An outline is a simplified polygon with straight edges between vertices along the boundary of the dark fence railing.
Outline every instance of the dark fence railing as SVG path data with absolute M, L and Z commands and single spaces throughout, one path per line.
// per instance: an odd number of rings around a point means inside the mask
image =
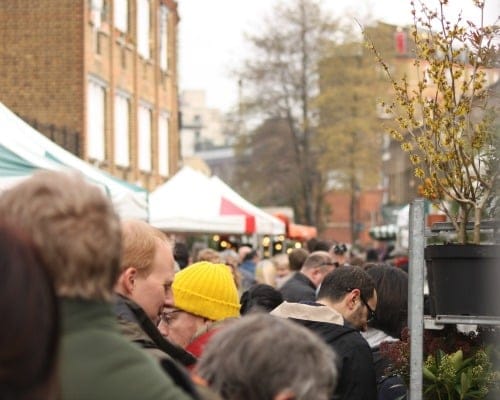
M 51 140 L 76 156 L 81 157 L 81 137 L 79 132 L 69 130 L 66 126 L 61 127 L 54 124 L 49 124 L 41 123 L 36 119 L 19 116 L 21 118 L 35 129 L 43 134 Z

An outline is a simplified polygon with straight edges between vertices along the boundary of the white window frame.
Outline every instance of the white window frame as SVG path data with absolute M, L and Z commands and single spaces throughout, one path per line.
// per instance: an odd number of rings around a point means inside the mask
M 151 9 L 149 0 L 137 0 L 137 50 L 140 56 L 141 56 L 145 59 L 150 59 L 151 54 L 150 47 L 150 42 L 151 22 L 150 15 Z
M 128 32 L 129 26 L 129 0 L 114 0 L 113 9 L 113 21 L 115 28 L 124 33 Z
M 86 144 L 86 153 L 88 158 L 94 159 L 100 161 L 104 161 L 106 152 L 105 143 L 106 115 L 106 84 L 96 79 L 89 78 L 87 86 L 87 121 Z
M 170 150 L 169 141 L 169 116 L 168 112 L 160 112 L 158 123 L 158 168 L 159 174 L 165 177 L 169 176 L 170 171 L 169 166 L 169 155 Z
M 118 92 L 115 94 L 114 105 L 114 156 L 115 165 L 123 167 L 130 167 L 130 109 L 131 111 L 130 102 L 130 96 L 122 92 Z
M 141 171 L 148 172 L 152 172 L 152 162 L 151 158 L 152 150 L 152 107 L 148 104 L 140 103 L 138 109 L 138 166 Z
M 101 25 L 103 13 L 104 5 L 104 0 L 91 0 L 90 5 L 90 19 L 94 27 L 94 29 L 99 29 Z
M 169 15 L 167 6 L 161 4 L 160 8 L 159 19 L 159 51 L 160 67 L 164 72 L 168 71 L 168 19 Z

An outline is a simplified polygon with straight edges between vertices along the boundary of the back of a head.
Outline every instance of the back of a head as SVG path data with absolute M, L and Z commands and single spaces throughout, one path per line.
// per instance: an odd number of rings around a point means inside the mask
M 224 264 L 229 265 L 233 268 L 237 267 L 239 262 L 239 258 L 237 252 L 231 249 L 226 249 L 220 253 L 221 259 Z
M 371 248 L 367 250 L 366 257 L 366 262 L 378 262 L 379 260 L 379 254 L 377 250 L 373 248 Z
M 301 269 L 304 270 L 325 266 L 329 266 L 333 265 L 333 261 L 330 254 L 326 251 L 316 251 L 309 254 L 305 260 L 303 264 Z
M 252 251 L 252 248 L 250 246 L 246 245 L 243 245 L 239 247 L 238 250 L 239 261 L 242 262 L 247 254 L 251 251 Z
M 39 249 L 52 277 L 58 296 L 92 299 L 110 299 L 119 273 L 121 245 L 120 223 L 111 203 L 105 196 L 101 189 L 88 183 L 79 175 L 67 173 L 45 171 L 37 173 L 32 177 L 0 195 L 0 217 L 28 232 Z
M 288 254 L 289 266 L 291 271 L 300 271 L 301 268 L 309 254 L 308 251 L 302 248 L 296 248 L 298 249 L 294 249 Z
M 258 284 L 253 286 L 242 294 L 240 301 L 241 305 L 240 313 L 243 315 L 252 312 L 269 312 L 271 311 L 283 302 L 283 297 L 281 293 L 270 285 L 264 284 Z
M 3 327 L 0 331 L 0 399 L 48 399 L 57 397 L 56 368 L 58 356 L 59 335 L 59 316 L 57 299 L 47 270 L 39 253 L 27 237 L 15 229 L 2 223 L 0 227 L 0 305 Z
M 121 222 L 122 230 L 122 251 L 121 270 L 122 272 L 128 268 L 133 267 L 143 274 L 148 275 L 151 271 L 154 259 L 158 240 L 167 241 L 167 237 L 164 233 L 145 222 L 140 220 L 125 220 Z
M 396 338 L 400 338 L 402 329 L 407 325 L 408 291 L 408 274 L 399 268 L 385 264 L 373 264 L 366 268 L 367 273 L 371 276 L 374 281 L 377 292 L 377 308 L 375 312 L 375 319 L 369 323 L 370 326 L 382 330 L 387 334 Z
M 335 303 L 343 299 L 347 293 L 355 289 L 359 289 L 362 297 L 366 299 L 370 299 L 374 295 L 375 285 L 373 280 L 364 269 L 358 266 L 341 266 L 326 275 L 322 283 L 317 296 L 318 300 L 325 299 Z
M 320 251 L 324 251 L 328 252 L 330 250 L 331 246 L 330 242 L 329 242 L 325 240 L 317 240 L 312 247 L 310 251 L 311 252 Z
M 258 255 L 257 251 L 252 249 L 252 250 L 245 254 L 243 258 L 243 262 L 247 261 L 251 261 Z
M 332 350 L 316 336 L 305 328 L 292 322 L 265 314 L 252 314 L 244 317 L 219 331 L 208 344 L 197 366 L 198 375 L 207 381 L 209 386 L 226 400 L 273 400 L 281 393 L 291 393 L 295 400 L 328 400 L 335 389 L 337 374 Z
M 220 254 L 215 250 L 210 248 L 204 248 L 199 251 L 196 258 L 195 262 L 206 261 L 214 263 L 220 263 L 222 262 L 222 258 Z
M 179 267 L 181 269 L 185 268 L 189 263 L 189 252 L 188 248 L 186 244 L 182 242 L 175 242 L 174 247 L 173 256 Z

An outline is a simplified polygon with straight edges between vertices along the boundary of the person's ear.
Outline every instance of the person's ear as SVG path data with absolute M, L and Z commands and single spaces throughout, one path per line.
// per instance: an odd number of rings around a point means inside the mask
M 127 293 L 131 294 L 134 290 L 136 282 L 137 276 L 137 269 L 133 267 L 128 267 L 123 273 L 122 279 L 123 286 Z
M 355 308 L 358 301 L 358 299 L 360 296 L 360 290 L 356 288 L 347 294 L 345 300 L 346 300 L 346 304 L 349 310 L 353 310 Z

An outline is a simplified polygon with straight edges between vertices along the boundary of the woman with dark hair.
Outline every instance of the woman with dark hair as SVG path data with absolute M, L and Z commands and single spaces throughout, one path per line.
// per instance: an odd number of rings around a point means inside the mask
M 58 305 L 52 284 L 37 250 L 28 238 L 13 227 L 0 223 L 0 313 L 3 327 L 0 331 L 0 400 L 45 400 L 58 398 L 58 387 L 56 377 L 56 363 L 59 341 L 59 316 Z
M 244 315 L 253 312 L 269 312 L 271 311 L 283 302 L 282 294 L 276 289 L 269 285 L 265 284 L 258 284 L 254 285 L 243 293 L 240 299 L 241 308 L 239 314 Z
M 386 376 L 385 372 L 390 362 L 380 354 L 380 345 L 385 342 L 395 342 L 401 339 L 401 332 L 407 325 L 408 289 L 408 276 L 406 272 L 391 265 L 374 263 L 365 265 L 365 269 L 375 282 L 378 299 L 374 319 L 368 323 L 368 329 L 362 334 L 372 349 L 377 379 L 378 400 L 392 400 L 400 398 L 405 394 L 407 389 L 402 379 L 398 376 Z

